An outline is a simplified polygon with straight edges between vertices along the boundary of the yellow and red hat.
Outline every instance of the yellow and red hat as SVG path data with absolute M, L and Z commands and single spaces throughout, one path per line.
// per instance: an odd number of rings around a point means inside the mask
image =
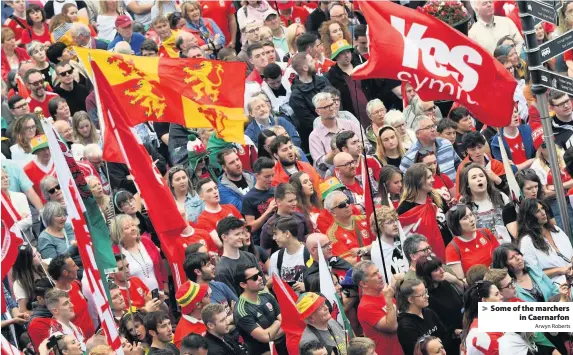
M 331 44 L 331 60 L 335 60 L 338 55 L 342 52 L 346 50 L 351 50 L 351 52 L 354 48 L 344 39 L 341 39 Z
M 337 177 L 332 177 L 327 179 L 319 185 L 319 189 L 321 196 L 322 199 L 324 200 L 328 194 L 338 189 L 341 189 L 345 187 L 340 181 Z
M 49 146 L 47 139 L 47 136 L 44 134 L 40 135 L 38 135 L 34 137 L 30 140 L 31 152 L 32 153 L 34 153 L 39 150 L 44 148 L 48 148 Z
M 304 320 L 314 313 L 319 307 L 323 305 L 326 301 L 325 297 L 321 296 L 316 293 L 312 292 L 308 292 L 300 295 L 296 305 L 297 310 L 299 313 L 301 320 Z
M 192 281 L 188 281 L 180 286 L 175 296 L 178 303 L 181 307 L 182 314 L 190 314 L 194 310 L 195 310 L 207 293 L 208 291 L 208 284 L 198 284 Z

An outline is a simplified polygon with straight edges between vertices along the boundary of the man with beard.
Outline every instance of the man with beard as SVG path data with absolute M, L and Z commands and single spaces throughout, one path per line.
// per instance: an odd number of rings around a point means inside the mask
M 200 285 L 194 282 L 188 281 L 179 286 L 175 296 L 178 303 L 181 307 L 181 311 L 182 317 L 177 325 L 173 339 L 173 343 L 180 349 L 182 339 L 189 333 L 194 333 L 202 335 L 206 332 L 206 328 L 201 318 L 201 312 L 204 307 L 210 303 L 209 287 L 208 284 L 202 284 Z
M 245 349 L 240 345 L 236 339 L 229 335 L 230 328 L 229 324 L 229 320 L 224 306 L 220 304 L 210 304 L 205 307 L 202 312 L 202 319 L 207 329 L 207 332 L 205 336 L 209 351 L 213 354 L 226 355 L 247 355 Z
M 272 185 L 275 186 L 281 183 L 288 183 L 291 175 L 299 171 L 303 171 L 308 174 L 313 183 L 315 190 L 319 191 L 320 178 L 318 174 L 310 164 L 301 161 L 297 161 L 296 154 L 291 138 L 284 136 L 280 136 L 274 139 L 270 146 L 270 152 L 277 162 L 274 168 L 274 177 L 272 181 Z
M 348 190 L 352 192 L 355 203 L 360 205 L 365 209 L 365 199 L 370 199 L 370 196 L 365 196 L 364 187 L 364 182 L 358 178 L 362 176 L 357 173 L 355 160 L 353 158 L 349 153 L 341 152 L 334 157 L 333 162 L 335 169 L 335 175 L 339 180 Z
M 245 35 L 246 41 L 242 46 L 242 49 L 237 55 L 238 60 L 247 63 L 247 82 L 254 81 L 249 79 L 251 73 L 256 70 L 257 65 L 261 64 L 254 60 L 251 54 L 253 50 L 252 45 L 256 44 L 262 49 L 262 44 L 258 42 L 260 42 L 260 30 L 262 23 L 253 21 L 247 24 L 245 28 L 241 30 Z M 262 68 L 259 68 L 258 72 L 260 78 L 260 74 L 262 74 Z M 264 55 L 260 55 L 266 60 L 267 57 Z M 266 63 L 262 67 L 266 66 Z
M 343 355 L 347 354 L 346 343 L 346 337 L 344 329 L 336 320 L 332 318 L 328 305 L 326 303 L 326 298 L 313 292 L 307 292 L 300 296 L 296 304 L 300 317 L 307 325 L 302 334 L 299 345 L 301 347 L 314 340 L 319 340 L 326 346 L 328 355 L 334 353 Z
M 157 353 L 165 354 L 165 351 L 172 353 L 174 355 L 179 355 L 180 353 L 176 345 L 172 344 L 173 336 L 172 325 L 169 316 L 164 312 L 158 311 L 148 313 L 145 317 L 145 328 L 152 338 L 152 342 L 149 351 L 146 355 L 153 355 Z
M 211 240 L 207 242 L 207 244 L 209 251 L 217 253 L 223 246 L 222 242 L 217 233 L 216 228 L 219 221 L 228 216 L 234 216 L 240 219 L 244 218 L 234 205 L 221 205 L 219 193 L 217 185 L 211 178 L 205 178 L 207 179 L 202 179 L 197 183 L 196 190 L 201 198 L 205 203 L 204 209 L 199 216 L 197 222 L 197 227 L 206 231 L 211 236 Z
M 219 179 L 218 186 L 220 197 L 220 203 L 233 205 L 240 211 L 242 210 L 243 198 L 253 187 L 255 185 L 255 181 L 252 175 L 244 170 L 241 161 L 236 152 L 235 149 L 228 148 L 220 151 L 217 155 L 217 161 L 222 168 L 223 174 Z
M 29 102 L 28 100 L 30 112 L 35 112 L 35 108 L 40 108 L 44 117 L 50 117 L 50 112 L 48 108 L 48 104 L 50 100 L 54 98 L 59 97 L 59 95 L 51 92 L 47 92 L 44 85 L 44 78 L 42 73 L 37 69 L 30 69 L 25 73 L 24 78 L 24 82 L 27 88 L 30 93 Z
M 316 75 L 315 70 L 315 62 L 311 55 L 305 52 L 298 52 L 292 59 L 291 65 L 298 75 L 294 80 L 291 87 L 291 95 L 289 103 L 294 113 L 293 120 L 302 141 L 302 150 L 308 152 L 309 150 L 309 136 L 313 129 L 313 122 L 316 116 L 315 109 L 312 99 L 315 95 L 323 90 L 330 83 L 325 77 Z
M 233 311 L 238 298 L 230 288 L 230 287 L 223 283 L 214 280 L 215 274 L 215 265 L 211 262 L 208 254 L 199 252 L 186 255 L 184 266 L 185 274 L 189 280 L 200 285 L 207 284 L 211 292 L 210 299 L 212 304 L 218 304 L 222 306 L 226 313 L 231 332 L 235 329 L 234 324 Z

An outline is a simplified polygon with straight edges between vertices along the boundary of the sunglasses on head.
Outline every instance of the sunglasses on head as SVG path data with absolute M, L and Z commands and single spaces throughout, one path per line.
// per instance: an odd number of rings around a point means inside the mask
M 54 194 L 56 191 L 56 190 L 60 191 L 61 189 L 60 185 L 59 184 L 57 185 L 52 188 L 46 191 L 50 194 Z
M 250 281 L 256 281 L 261 277 L 262 277 L 260 270 L 259 272 L 258 272 L 250 277 L 246 278 L 246 281 L 252 280 Z

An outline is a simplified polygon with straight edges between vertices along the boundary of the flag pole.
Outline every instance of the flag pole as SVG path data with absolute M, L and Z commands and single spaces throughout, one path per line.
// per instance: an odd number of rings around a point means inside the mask
M 536 95 L 537 105 L 540 115 L 543 131 L 544 140 L 547 146 L 549 154 L 549 163 L 551 170 L 556 193 L 556 197 L 564 231 L 568 235 L 571 242 L 573 242 L 573 237 L 570 225 L 569 220 L 566 198 L 561 176 L 561 170 L 559 165 L 553 136 L 552 121 L 548 108 L 548 100 L 546 94 L 547 89 L 541 85 L 541 75 L 540 71 L 535 69 L 543 68 L 539 46 L 535 32 L 534 18 L 528 14 L 527 1 L 517 1 L 521 23 L 523 28 L 527 50 L 526 50 L 529 64 L 528 71 L 531 78 L 532 86 L 531 90 Z

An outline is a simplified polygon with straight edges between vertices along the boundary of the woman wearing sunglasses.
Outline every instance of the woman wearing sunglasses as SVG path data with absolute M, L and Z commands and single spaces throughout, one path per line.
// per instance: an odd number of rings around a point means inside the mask
M 40 182 L 40 188 L 42 195 L 46 201 L 53 201 L 59 203 L 65 207 L 65 200 L 58 181 L 55 177 L 51 175 L 46 175 Z
M 497 238 L 487 229 L 478 229 L 475 215 L 466 204 L 460 204 L 453 207 L 446 215 L 447 221 L 447 225 L 455 236 L 446 248 L 446 261 L 455 273 L 458 278 L 463 279 L 469 268 L 477 264 L 490 265 L 494 249 L 499 245 Z

